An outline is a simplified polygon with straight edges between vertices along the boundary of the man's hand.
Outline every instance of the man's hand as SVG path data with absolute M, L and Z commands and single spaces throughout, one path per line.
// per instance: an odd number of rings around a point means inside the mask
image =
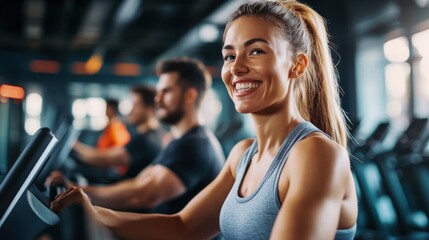
M 65 176 L 59 171 L 52 171 L 46 180 L 44 184 L 46 188 L 49 188 L 51 186 L 58 185 L 62 185 L 66 187 L 68 189 L 76 185 Z

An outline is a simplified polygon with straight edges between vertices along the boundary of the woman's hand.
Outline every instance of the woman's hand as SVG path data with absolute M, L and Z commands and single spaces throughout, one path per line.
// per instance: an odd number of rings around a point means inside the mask
M 88 197 L 80 187 L 75 186 L 71 186 L 68 190 L 63 193 L 62 193 L 55 197 L 55 200 L 51 202 L 51 206 L 50 207 L 53 211 L 58 212 L 59 212 L 68 207 L 71 205 L 78 204 L 84 204 L 85 202 L 90 204 L 90 201 Z

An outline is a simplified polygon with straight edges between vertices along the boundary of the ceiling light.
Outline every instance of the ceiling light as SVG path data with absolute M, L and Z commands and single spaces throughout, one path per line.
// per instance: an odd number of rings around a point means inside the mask
M 198 33 L 201 40 L 201 41 L 206 42 L 213 42 L 217 40 L 219 36 L 219 31 L 216 25 L 212 24 L 203 24 L 199 29 Z
M 417 5 L 418 6 L 421 8 L 423 8 L 427 6 L 428 6 L 429 2 L 429 0 L 415 0 L 415 2 Z

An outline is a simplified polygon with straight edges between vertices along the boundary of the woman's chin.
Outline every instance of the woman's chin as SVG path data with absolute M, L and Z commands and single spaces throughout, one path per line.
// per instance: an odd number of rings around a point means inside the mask
M 254 109 L 248 106 L 244 107 L 246 106 L 237 106 L 236 104 L 235 108 L 237 112 L 242 114 L 246 114 L 254 112 Z

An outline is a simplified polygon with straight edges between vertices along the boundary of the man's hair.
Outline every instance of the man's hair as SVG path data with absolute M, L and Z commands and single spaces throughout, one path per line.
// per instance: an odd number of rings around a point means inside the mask
M 114 110 L 115 113 L 119 113 L 118 112 L 119 101 L 116 99 L 107 99 L 105 100 L 106 102 L 106 107 L 110 107 L 113 111 Z
M 183 91 L 184 91 L 190 88 L 194 88 L 197 90 L 198 94 L 196 102 L 197 106 L 200 104 L 204 95 L 206 90 L 211 86 L 212 79 L 210 73 L 202 62 L 196 59 L 186 58 L 175 58 L 173 59 L 169 59 L 159 62 L 157 66 L 157 74 L 158 76 L 165 73 L 177 72 L 179 75 L 178 84 Z
M 136 94 L 140 96 L 143 104 L 146 106 L 153 108 L 155 107 L 155 98 L 156 92 L 155 88 L 150 86 L 144 85 L 136 85 L 131 88 L 131 92 Z

